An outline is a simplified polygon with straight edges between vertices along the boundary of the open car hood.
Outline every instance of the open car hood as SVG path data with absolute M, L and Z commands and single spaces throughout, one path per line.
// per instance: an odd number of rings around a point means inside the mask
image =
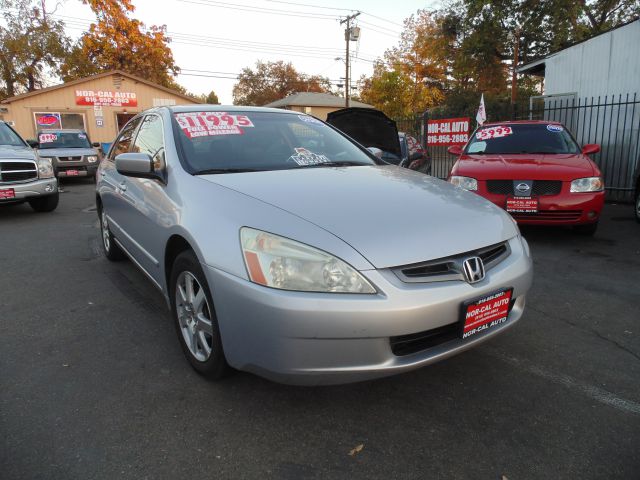
M 327 123 L 337 128 L 365 147 L 375 147 L 392 154 L 402 159 L 401 150 L 396 122 L 389 118 L 382 112 L 378 110 L 367 108 L 358 108 L 354 107 L 339 110 L 329 113 L 327 117 Z

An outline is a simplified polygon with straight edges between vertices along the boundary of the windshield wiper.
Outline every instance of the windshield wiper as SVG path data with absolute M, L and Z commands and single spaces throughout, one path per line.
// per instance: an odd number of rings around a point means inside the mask
M 352 166 L 364 166 L 369 165 L 364 163 L 349 161 L 332 161 L 328 162 L 325 162 L 307 165 L 299 165 L 293 168 L 308 168 L 329 167 Z
M 206 169 L 197 171 L 192 174 L 195 175 L 219 174 L 233 173 L 239 173 L 252 172 L 265 171 L 260 169 L 240 168 L 217 168 L 215 169 Z

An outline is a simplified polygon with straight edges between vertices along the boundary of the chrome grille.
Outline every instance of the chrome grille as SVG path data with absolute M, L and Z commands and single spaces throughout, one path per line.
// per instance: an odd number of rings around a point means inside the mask
M 419 283 L 458 280 L 465 281 L 462 265 L 464 260 L 474 256 L 480 257 L 484 264 L 485 270 L 488 271 L 495 266 L 508 257 L 511 251 L 508 242 L 503 242 L 486 247 L 452 256 L 421 263 L 396 267 L 392 269 L 395 275 L 402 281 L 408 283 Z
M 0 184 L 17 183 L 29 181 L 38 178 L 38 172 L 35 162 L 27 160 L 0 160 Z

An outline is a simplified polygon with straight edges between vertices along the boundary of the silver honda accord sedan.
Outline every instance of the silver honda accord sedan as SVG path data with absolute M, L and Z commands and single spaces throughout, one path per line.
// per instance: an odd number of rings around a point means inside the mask
M 96 198 L 105 254 L 111 261 L 129 257 L 163 293 L 170 308 L 182 349 L 193 368 L 209 378 L 220 378 L 231 368 L 248 371 L 285 384 L 339 384 L 386 376 L 418 368 L 457 354 L 509 328 L 522 317 L 533 269 L 528 246 L 511 217 L 485 199 L 429 176 L 385 163 L 338 130 L 313 117 L 296 112 L 262 108 L 194 105 L 156 108 L 137 115 L 122 130 L 98 170 Z

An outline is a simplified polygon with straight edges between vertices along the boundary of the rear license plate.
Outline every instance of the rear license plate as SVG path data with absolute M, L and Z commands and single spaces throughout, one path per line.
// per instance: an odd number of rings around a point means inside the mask
M 67 177 L 68 176 L 77 176 L 79 175 L 79 171 L 77 170 L 66 170 Z
M 507 199 L 506 208 L 507 212 L 520 213 L 538 213 L 538 199 L 529 197 L 512 197 Z
M 513 289 L 506 289 L 484 296 L 477 300 L 468 301 L 463 304 L 462 313 L 463 311 L 461 338 L 467 338 L 506 322 L 509 310 Z
M 14 189 L 10 188 L 11 189 L 0 189 L 0 200 L 11 199 L 15 198 L 15 193 Z

